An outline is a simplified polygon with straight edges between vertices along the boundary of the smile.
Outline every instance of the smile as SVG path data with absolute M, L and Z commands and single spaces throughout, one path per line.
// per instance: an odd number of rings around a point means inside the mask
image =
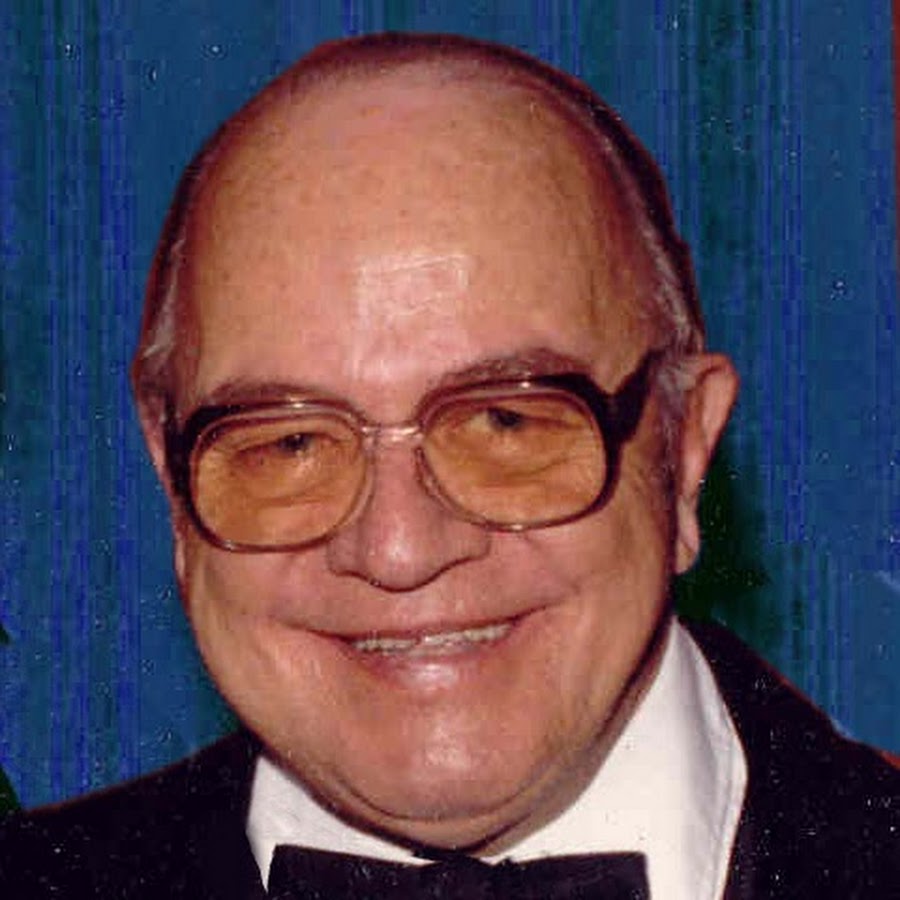
M 400 655 L 425 657 L 446 655 L 465 650 L 473 646 L 492 643 L 500 640 L 507 635 L 513 626 L 512 620 L 473 628 L 404 637 L 392 636 L 372 636 L 353 641 L 351 645 L 357 652 L 387 655 Z

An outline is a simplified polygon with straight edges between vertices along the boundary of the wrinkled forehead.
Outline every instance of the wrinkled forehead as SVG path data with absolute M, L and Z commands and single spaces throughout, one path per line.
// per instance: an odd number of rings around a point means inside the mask
M 649 266 L 614 171 L 605 164 L 594 133 L 545 88 L 511 77 L 485 76 L 484 72 L 416 64 L 387 72 L 328 79 L 266 98 L 235 121 L 206 179 L 187 230 L 187 300 L 197 321 L 208 319 L 254 276 L 270 286 L 279 280 L 308 285 L 318 280 L 375 304 L 385 284 L 404 288 L 382 298 L 399 315 L 398 296 L 450 297 L 467 283 L 471 262 L 452 248 L 479 246 L 481 267 L 514 268 L 549 280 L 562 268 L 573 283 L 580 277 L 609 322 L 611 305 L 633 304 L 626 317 L 636 332 L 647 311 L 634 301 L 647 293 L 639 287 Z M 542 255 L 548 260 L 544 269 L 519 265 L 521 258 Z M 233 318 L 261 312 L 245 305 L 227 312 Z

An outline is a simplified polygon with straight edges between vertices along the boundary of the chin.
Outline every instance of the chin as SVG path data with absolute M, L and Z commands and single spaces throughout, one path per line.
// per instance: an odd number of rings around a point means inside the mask
M 470 753 L 458 748 L 436 747 L 429 753 L 402 762 L 393 759 L 365 768 L 365 780 L 354 778 L 354 774 L 362 776 L 364 772 L 346 773 L 339 806 L 350 820 L 388 834 L 401 841 L 447 848 L 473 847 L 483 844 L 528 818 L 538 796 L 545 760 L 526 760 L 511 753 L 475 751 Z
M 451 797 L 419 796 L 412 794 L 402 798 L 394 797 L 388 809 L 363 805 L 346 810 L 346 817 L 360 826 L 383 834 L 399 843 L 424 845 L 450 849 L 469 849 L 483 846 L 515 826 L 524 815 L 518 809 L 518 805 L 506 798 L 488 798 L 475 789 L 469 797 L 464 789 Z

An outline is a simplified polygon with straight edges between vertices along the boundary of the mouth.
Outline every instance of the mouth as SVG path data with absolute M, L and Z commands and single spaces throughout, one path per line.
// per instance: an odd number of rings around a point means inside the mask
M 371 635 L 347 642 L 354 651 L 366 655 L 393 657 L 419 657 L 423 658 L 453 655 L 497 643 L 509 634 L 515 624 L 515 620 L 506 620 L 468 628 L 406 635 Z

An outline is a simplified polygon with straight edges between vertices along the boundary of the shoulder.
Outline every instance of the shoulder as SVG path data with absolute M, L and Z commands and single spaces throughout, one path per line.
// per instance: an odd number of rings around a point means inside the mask
M 4 897 L 119 897 L 216 895 L 198 886 L 207 879 L 204 862 L 205 848 L 213 844 L 235 864 L 253 863 L 242 831 L 256 745 L 250 737 L 240 732 L 175 765 L 132 782 L 61 804 L 13 815 L 0 825 L 0 894 Z
M 900 772 L 881 752 L 840 735 L 828 717 L 728 631 L 716 625 L 689 623 L 687 627 L 707 658 L 732 717 L 747 758 L 748 785 L 735 854 L 735 879 L 767 885 L 764 890 L 734 896 L 811 896 L 813 888 L 845 890 L 844 896 L 883 897 L 887 885 L 900 896 Z M 796 884 L 796 894 L 787 887 Z

